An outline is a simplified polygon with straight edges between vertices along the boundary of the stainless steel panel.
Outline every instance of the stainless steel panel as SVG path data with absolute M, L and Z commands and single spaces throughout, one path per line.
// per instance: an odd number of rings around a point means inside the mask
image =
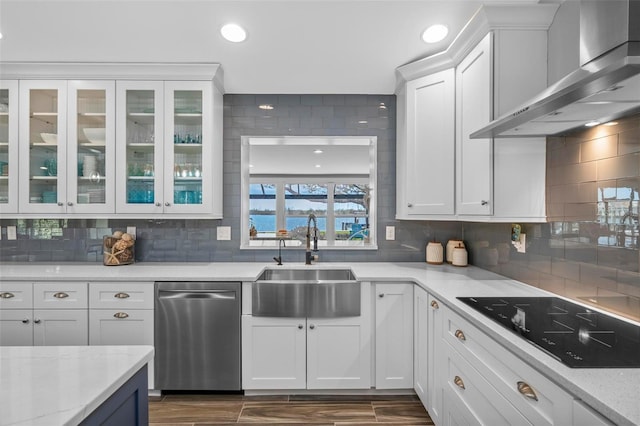
M 361 286 L 360 282 L 354 281 L 347 282 L 302 283 L 284 282 L 254 282 L 252 289 L 252 315 L 256 316 L 279 317 L 308 317 L 327 318 L 351 316 L 359 316 L 361 311 L 361 302 L 360 298 Z
M 241 283 L 200 282 L 157 282 L 156 287 L 155 326 L 155 385 L 157 389 L 170 390 L 240 390 L 240 315 Z
M 257 281 L 354 281 L 355 277 L 350 269 L 267 269 L 258 277 Z

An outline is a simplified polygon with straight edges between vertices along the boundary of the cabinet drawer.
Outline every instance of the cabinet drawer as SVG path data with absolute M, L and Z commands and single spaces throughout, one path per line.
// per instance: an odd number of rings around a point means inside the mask
M 445 309 L 445 322 L 443 326 L 443 339 L 479 372 L 494 387 L 521 412 L 532 423 L 538 425 L 562 425 L 571 423 L 571 411 L 567 407 L 571 406 L 573 397 L 472 325 L 449 309 Z M 532 351 L 538 349 L 531 347 Z
M 31 282 L 0 282 L 0 309 L 17 309 L 32 308 L 33 298 L 33 288 Z
M 153 345 L 154 337 L 154 314 L 152 310 L 120 309 L 93 309 L 89 311 L 89 345 Z
M 531 423 L 499 392 L 474 368 L 456 351 L 448 343 L 444 343 L 444 351 L 446 355 L 446 388 L 469 410 L 480 424 L 496 426 L 501 425 L 507 426 L 512 425 L 530 425 Z
M 34 283 L 33 290 L 33 304 L 35 309 L 63 309 L 88 308 L 87 282 L 53 282 L 51 283 Z
M 154 283 L 151 282 L 143 283 L 102 282 L 89 284 L 89 307 L 101 309 L 153 309 L 154 305 Z

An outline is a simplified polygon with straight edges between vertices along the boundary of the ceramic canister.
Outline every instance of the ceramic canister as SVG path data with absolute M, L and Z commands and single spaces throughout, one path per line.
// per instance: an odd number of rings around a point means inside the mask
M 459 245 L 460 245 L 464 248 L 465 246 L 463 241 L 461 240 L 450 240 L 447 242 L 446 249 L 446 259 L 448 263 L 452 263 L 453 256 L 453 249 Z
M 441 243 L 433 241 L 435 242 L 429 242 L 426 248 L 426 262 L 430 264 L 443 264 L 443 247 Z
M 452 265 L 457 266 L 467 266 L 468 262 L 468 255 L 466 250 L 464 246 L 459 245 L 453 249 L 452 256 Z

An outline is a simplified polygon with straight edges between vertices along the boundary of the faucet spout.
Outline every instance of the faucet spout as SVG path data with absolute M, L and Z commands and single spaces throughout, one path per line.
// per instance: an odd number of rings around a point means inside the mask
M 318 237 L 317 220 L 315 215 L 312 212 L 308 217 L 306 237 L 305 265 L 310 265 L 313 257 L 311 247 L 311 234 L 312 230 L 311 226 L 311 222 L 313 222 L 313 252 L 318 252 Z

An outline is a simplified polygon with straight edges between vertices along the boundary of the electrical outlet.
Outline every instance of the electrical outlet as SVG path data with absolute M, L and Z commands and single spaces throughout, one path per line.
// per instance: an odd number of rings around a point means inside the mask
M 133 237 L 135 240 L 136 238 L 136 227 L 134 226 L 128 226 L 127 229 L 127 233 Z
M 229 226 L 218 226 L 217 229 L 217 240 L 231 240 L 231 227 Z
M 395 226 L 386 226 L 386 240 L 395 240 Z
M 16 240 L 17 238 L 17 231 L 16 226 L 7 226 L 7 240 Z

